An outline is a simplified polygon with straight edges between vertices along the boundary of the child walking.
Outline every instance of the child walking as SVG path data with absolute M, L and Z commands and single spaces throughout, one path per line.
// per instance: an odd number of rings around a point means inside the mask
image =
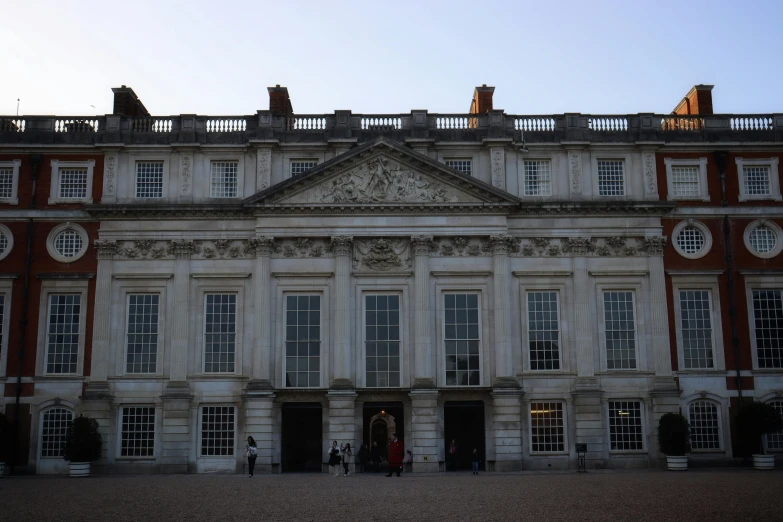
M 473 475 L 478 475 L 479 461 L 479 456 L 476 448 L 474 448 L 472 452 L 472 467 Z

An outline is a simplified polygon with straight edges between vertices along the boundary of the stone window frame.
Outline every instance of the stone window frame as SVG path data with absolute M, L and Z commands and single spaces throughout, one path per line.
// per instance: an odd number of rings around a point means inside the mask
M 667 188 L 667 200 L 678 201 L 699 201 L 710 202 L 707 172 L 708 157 L 692 158 L 678 158 L 664 157 L 664 163 L 666 172 Z M 675 196 L 673 188 L 673 167 L 699 167 L 698 179 L 699 185 L 699 196 Z
M 94 159 L 83 161 L 62 161 L 54 159 L 51 162 L 51 175 L 50 192 L 48 200 L 48 204 L 67 203 L 82 203 L 89 204 L 93 203 L 93 185 L 95 161 Z M 70 168 L 87 169 L 86 188 L 86 197 L 82 198 L 64 198 L 59 195 L 61 179 L 60 170 Z
M 758 349 L 756 345 L 756 331 L 753 304 L 753 290 L 779 290 L 783 295 L 783 276 L 777 275 L 762 275 L 740 271 L 740 274 L 745 276 L 744 279 L 746 299 L 747 306 L 746 307 L 747 313 L 749 340 L 752 358 L 753 370 L 760 373 L 780 373 L 781 369 L 777 368 L 759 368 L 758 359 Z
M 777 157 L 763 158 L 748 158 L 736 157 L 735 160 L 739 189 L 738 202 L 761 200 L 766 200 L 783 201 L 783 197 L 780 190 L 780 183 L 778 169 L 779 160 Z M 745 165 L 750 166 L 768 166 L 770 179 L 770 193 L 767 195 L 747 195 L 747 188 L 745 184 L 744 169 Z
M 0 203 L 3 203 L 13 205 L 18 205 L 18 188 L 21 163 L 21 158 L 8 161 L 0 161 L 0 167 L 5 168 L 10 168 L 13 170 L 12 177 L 12 190 L 11 197 L 0 199 Z
M 0 378 L 7 376 L 7 362 L 10 331 L 10 321 L 13 298 L 13 278 L 0 278 L 0 295 L 4 295 L 4 300 L 2 322 L 2 330 L 3 334 L 0 343 Z
M 203 160 L 203 168 L 206 175 L 203 178 L 205 182 L 202 188 L 202 200 L 211 202 L 240 200 L 244 198 L 244 193 L 246 172 L 245 155 L 243 152 L 223 152 L 215 153 L 205 154 Z M 237 194 L 233 197 L 213 197 L 211 192 L 212 178 L 212 162 L 230 162 L 232 161 L 237 162 Z
M 678 373 L 697 374 L 707 372 L 721 372 L 725 370 L 724 344 L 721 319 L 720 292 L 718 277 L 722 272 L 713 274 L 706 274 L 687 270 L 685 271 L 668 271 L 672 284 L 672 299 L 675 318 L 675 333 L 677 346 L 678 366 Z M 710 369 L 703 368 L 685 369 L 684 350 L 682 337 L 680 292 L 688 290 L 707 290 L 710 295 L 710 307 L 712 330 L 713 353 L 714 367 Z
M 163 408 L 162 402 L 138 400 L 139 399 L 124 399 L 124 401 L 116 405 L 116 445 L 115 461 L 130 461 L 134 462 L 143 461 L 153 461 L 157 460 L 162 444 Z M 154 423 L 153 452 L 153 456 L 122 456 L 122 421 L 124 408 L 133 408 L 135 407 L 150 407 L 155 409 Z
M 158 378 L 163 377 L 169 365 L 166 357 L 166 347 L 171 343 L 168 311 L 173 305 L 173 274 L 127 274 L 119 272 L 115 269 L 115 275 L 113 273 L 111 321 L 119 327 L 112 329 L 110 343 L 116 348 L 110 351 L 108 367 L 113 368 L 115 376 L 133 379 L 144 378 Z M 158 351 L 156 373 L 135 374 L 126 372 L 127 346 L 127 327 L 129 294 L 159 294 L 159 312 Z
M 467 275 L 452 277 L 436 277 L 436 307 L 435 326 L 437 347 L 436 352 L 437 369 L 436 384 L 437 388 L 452 389 L 479 389 L 488 386 L 490 382 L 491 361 L 489 354 L 490 341 L 487 335 L 489 330 L 484 327 L 491 322 L 489 317 L 490 297 L 489 288 L 485 276 L 473 276 Z M 468 386 L 454 385 L 446 385 L 445 342 L 445 293 L 473 293 L 479 295 L 479 332 L 480 338 L 479 353 L 479 385 Z
M 679 255 L 688 259 L 699 259 L 705 256 L 711 249 L 713 241 L 711 232 L 705 224 L 699 221 L 691 219 L 687 219 L 682 221 L 675 226 L 671 234 L 672 240 L 672 245 Z M 693 253 L 688 253 L 681 249 L 677 242 L 677 238 L 682 230 L 690 226 L 697 228 L 704 235 L 704 245 L 700 251 Z
M 7 241 L 7 245 L 4 251 L 0 253 L 0 260 L 5 259 L 11 252 L 14 246 L 14 237 L 12 232 L 7 226 L 0 224 L 0 232 L 6 237 Z
M 712 396 L 708 397 L 705 392 L 704 396 L 700 395 L 690 397 L 685 403 L 684 414 L 690 425 L 692 425 L 690 408 L 693 403 L 698 402 L 707 402 L 712 404 L 716 408 L 718 432 L 719 448 L 696 449 L 692 447 L 690 452 L 703 454 L 716 453 L 724 453 L 726 450 L 726 433 L 730 433 L 726 429 L 724 421 L 725 416 L 723 411 L 724 405 L 723 401 L 717 399 Z
M 566 456 L 570 454 L 571 437 L 568 435 L 571 428 L 569 421 L 569 416 L 571 413 L 571 406 L 566 399 L 560 398 L 539 397 L 538 395 L 533 395 L 524 403 L 527 419 L 527 429 L 528 439 L 527 450 L 528 454 L 531 458 L 542 457 L 561 456 Z M 535 403 L 559 403 L 562 405 L 563 423 L 564 450 L 549 452 L 533 451 L 533 446 L 532 405 Z
M 230 277 L 209 277 L 209 274 L 203 274 L 193 273 L 190 277 L 195 280 L 193 290 L 196 297 L 191 303 L 191 317 L 195 318 L 198 333 L 193 354 L 195 362 L 193 368 L 195 374 L 204 377 L 226 378 L 228 376 L 240 376 L 244 373 L 243 368 L 245 346 L 252 346 L 252 341 L 245 338 L 251 331 L 245 332 L 244 311 L 252 308 L 251 293 L 249 275 L 237 274 Z M 236 335 L 233 372 L 205 372 L 206 300 L 206 294 L 236 294 Z
M 278 362 L 275 366 L 275 380 L 274 387 L 283 390 L 319 390 L 328 389 L 331 383 L 332 371 L 330 363 L 332 352 L 331 337 L 332 307 L 331 294 L 332 274 L 314 273 L 297 273 L 292 276 L 288 273 L 278 273 L 272 272 L 273 282 L 275 286 L 275 310 L 283 320 L 276 321 L 275 334 L 275 357 Z M 320 387 L 285 387 L 286 377 L 286 357 L 285 353 L 286 325 L 285 319 L 286 307 L 286 297 L 293 294 L 302 295 L 321 295 L 321 330 L 320 371 Z
M 46 241 L 46 247 L 49 254 L 54 260 L 63 263 L 72 263 L 82 258 L 85 254 L 90 246 L 89 241 L 89 235 L 85 229 L 79 224 L 67 222 L 59 224 L 52 229 L 48 235 Z M 54 242 L 60 233 L 68 230 L 73 230 L 82 238 L 82 246 L 79 252 L 72 257 L 66 257 L 59 254 L 55 248 Z
M 631 179 L 632 153 L 622 153 L 605 150 L 597 150 L 591 152 L 590 157 L 592 185 L 592 197 L 597 200 L 604 201 L 631 200 L 642 197 L 636 194 Z M 601 196 L 599 189 L 598 161 L 605 161 L 603 160 L 614 161 L 619 160 L 623 162 L 623 195 L 615 195 Z M 642 174 L 640 171 L 639 176 L 641 181 Z
M 40 293 L 36 358 L 36 366 L 35 375 L 52 379 L 83 379 L 84 373 L 84 363 L 85 353 L 87 316 L 95 312 L 89 308 L 88 297 L 88 289 L 89 283 L 88 279 L 66 280 L 51 279 L 42 281 Z M 79 341 L 78 343 L 77 368 L 75 373 L 50 373 L 46 372 L 48 347 L 49 303 L 49 296 L 63 294 L 80 295 Z
M 572 340 L 571 332 L 568 327 L 572 322 L 571 314 L 573 299 L 573 279 L 571 274 L 565 275 L 541 275 L 534 272 L 520 274 L 514 274 L 519 278 L 520 306 L 520 337 L 522 348 L 522 365 L 524 374 L 538 375 L 566 373 L 571 371 L 570 356 L 568 349 Z M 532 370 L 530 364 L 529 335 L 527 293 L 533 291 L 555 291 L 558 295 L 558 301 L 560 348 L 560 370 Z
M 412 329 L 406 326 L 412 324 L 409 315 L 408 284 L 403 282 L 380 281 L 373 276 L 372 282 L 364 282 L 358 279 L 355 285 L 355 294 L 357 301 L 361 303 L 359 308 L 361 316 L 360 320 L 356 321 L 356 337 L 361 345 L 356 351 L 356 366 L 357 370 L 356 381 L 357 388 L 365 388 L 369 390 L 384 389 L 384 388 L 366 387 L 366 355 L 365 322 L 366 312 L 365 295 L 398 295 L 400 300 L 400 388 L 410 388 L 412 373 L 408 365 L 413 345 L 412 338 Z
M 619 373 L 632 374 L 638 372 L 648 371 L 647 345 L 648 329 L 647 321 L 648 307 L 640 296 L 649 295 L 649 279 L 648 274 L 641 275 L 619 272 L 617 274 L 607 275 L 592 275 L 594 281 L 597 327 L 599 342 L 599 350 L 600 372 L 605 373 Z M 636 369 L 608 369 L 606 346 L 605 316 L 603 296 L 605 291 L 627 291 L 633 293 L 633 298 L 635 318 L 635 327 Z
M 752 222 L 746 227 L 743 233 L 743 241 L 747 251 L 756 257 L 763 259 L 769 259 L 777 256 L 783 249 L 783 231 L 780 226 L 772 220 L 760 219 Z M 777 239 L 775 247 L 769 252 L 758 252 L 753 249 L 750 242 L 750 233 L 759 226 L 765 226 L 771 229 L 776 235 L 776 239 Z
M 148 155 L 139 153 L 131 153 L 129 156 L 129 163 L 131 167 L 131 175 L 129 179 L 131 185 L 130 190 L 129 199 L 135 202 L 158 202 L 167 200 L 170 196 L 170 155 L 161 153 Z M 137 197 L 137 186 L 138 174 L 137 165 L 141 162 L 162 162 L 162 188 L 161 197 L 157 198 L 145 197 Z M 177 192 L 176 190 L 172 193 L 176 196 Z
M 625 394 L 621 393 L 613 394 L 608 397 L 601 399 L 602 407 L 602 419 L 605 437 L 607 451 L 610 456 L 635 455 L 644 455 L 650 452 L 651 445 L 647 438 L 651 435 L 648 432 L 648 427 L 653 420 L 648 417 L 652 405 L 648 408 L 647 402 L 644 398 L 639 396 L 638 393 Z M 609 402 L 640 402 L 640 413 L 642 433 L 642 449 L 628 450 L 615 450 L 611 449 L 611 430 L 609 414 Z

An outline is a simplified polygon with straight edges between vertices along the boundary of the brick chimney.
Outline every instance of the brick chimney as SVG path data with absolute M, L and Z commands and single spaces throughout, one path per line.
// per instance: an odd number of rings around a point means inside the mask
M 493 109 L 493 94 L 496 87 L 488 87 L 485 83 L 483 85 L 474 89 L 474 95 L 472 101 L 471 100 L 470 114 L 483 114 L 488 112 Z
M 673 114 L 682 115 L 713 115 L 713 110 L 712 97 L 711 92 L 714 86 L 710 85 L 699 84 L 694 86 L 672 112 Z
M 114 99 L 113 114 L 131 117 L 144 117 L 150 115 L 144 105 L 139 99 L 132 88 L 123 85 L 119 88 L 112 88 L 114 95 Z
M 282 87 L 278 84 L 274 87 L 268 87 L 269 97 L 269 109 L 273 116 L 289 116 L 293 114 L 293 110 L 288 91 L 286 87 Z

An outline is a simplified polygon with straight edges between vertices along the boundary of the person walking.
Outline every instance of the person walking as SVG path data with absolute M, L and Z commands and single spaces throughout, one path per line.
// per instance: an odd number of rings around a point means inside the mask
M 255 441 L 252 436 L 248 436 L 247 443 L 245 449 L 246 455 L 248 462 L 249 476 L 251 479 L 254 475 L 254 468 L 257 456 L 257 446 Z
M 404 466 L 403 467 L 403 471 L 406 472 L 411 472 L 412 470 L 412 466 L 413 458 L 411 450 L 407 450 L 403 461 Z
M 367 464 L 369 453 L 367 446 L 364 444 L 362 444 L 359 449 L 358 456 L 359 472 L 365 473 L 365 467 Z
M 349 474 L 349 467 L 352 462 L 353 464 L 353 455 L 350 443 L 346 443 L 341 447 L 342 457 L 342 461 L 344 469 L 344 475 L 346 478 Z
M 371 460 L 374 464 L 376 474 L 379 470 L 379 465 L 381 461 L 381 456 L 380 449 L 377 444 L 377 441 L 373 441 L 372 446 L 370 452 L 370 456 Z
M 385 476 L 390 478 L 395 471 L 398 478 L 400 475 L 403 462 L 404 448 L 402 442 L 397 439 L 397 434 L 394 432 L 392 440 L 389 445 L 388 464 L 389 462 L 389 473 Z
M 457 467 L 458 447 L 455 439 L 452 439 L 451 444 L 450 444 L 447 452 L 449 465 L 452 471 L 456 471 Z
M 337 441 L 333 441 L 332 445 L 329 451 L 329 457 L 328 464 L 331 468 L 333 467 L 335 477 L 339 476 L 339 465 L 341 461 L 340 450 Z
M 478 475 L 479 462 L 479 455 L 476 448 L 474 448 L 472 452 L 472 469 L 473 475 Z

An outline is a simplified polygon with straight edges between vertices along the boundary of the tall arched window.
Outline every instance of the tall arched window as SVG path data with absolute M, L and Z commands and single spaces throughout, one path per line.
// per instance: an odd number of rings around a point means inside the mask
M 783 431 L 774 433 L 766 435 L 767 444 L 767 448 L 771 450 L 783 450 Z M 779 414 L 783 416 L 783 400 L 777 399 L 767 402 L 776 409 Z
M 56 407 L 47 410 L 42 413 L 41 420 L 41 451 L 40 456 L 43 458 L 62 458 L 64 449 L 66 433 L 69 426 L 73 419 L 73 414 L 70 410 L 60 407 Z
M 720 425 L 718 409 L 715 403 L 705 400 L 696 400 L 689 405 L 689 417 L 691 436 L 691 445 L 693 450 L 719 450 L 721 446 L 720 439 Z

